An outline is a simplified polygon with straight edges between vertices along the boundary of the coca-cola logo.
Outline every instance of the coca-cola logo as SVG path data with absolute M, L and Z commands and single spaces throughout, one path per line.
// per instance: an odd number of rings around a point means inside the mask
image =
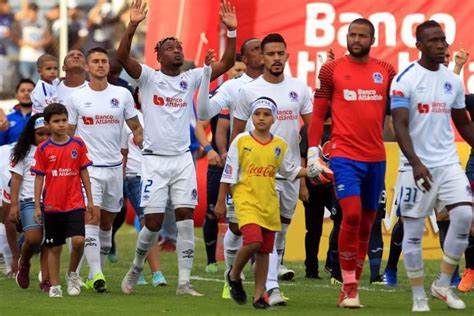
M 248 167 L 247 174 L 250 176 L 270 177 L 275 177 L 276 173 L 276 167 L 272 165 L 270 165 L 263 167 L 252 164 Z

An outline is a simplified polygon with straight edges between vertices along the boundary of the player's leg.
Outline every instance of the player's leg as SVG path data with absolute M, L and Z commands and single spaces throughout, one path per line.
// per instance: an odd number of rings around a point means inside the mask
M 49 290 L 49 297 L 62 297 L 62 292 L 60 280 L 60 257 L 62 249 L 62 245 L 65 244 L 67 228 L 67 224 L 68 214 L 64 213 L 49 213 L 45 212 L 43 218 L 44 222 L 45 240 L 45 246 L 48 247 L 48 266 L 51 286 Z
M 217 201 L 218 192 L 222 173 L 222 168 L 209 165 L 207 175 L 207 211 L 205 217 L 203 228 L 203 235 L 206 249 L 207 261 L 206 272 L 217 272 L 216 249 L 218 230 L 218 222 L 213 212 L 214 207 Z
M 331 278 L 330 280 L 331 284 L 336 285 L 342 284 L 342 278 L 340 264 L 339 260 L 338 245 L 338 241 L 341 224 L 342 218 L 342 211 L 338 202 L 336 198 L 333 195 L 333 204 L 331 208 L 331 218 L 333 221 L 333 226 L 329 238 L 329 247 L 328 251 L 330 258 L 331 256 L 330 263 L 331 261 L 330 272 Z
M 127 212 L 127 199 L 124 191 L 124 195 L 123 204 L 120 211 L 116 216 L 113 223 L 112 228 L 112 243 L 109 254 L 108 253 L 108 258 L 111 263 L 115 263 L 118 261 L 117 250 L 115 239 L 115 236 L 118 231 L 125 221 Z
M 19 287 L 25 289 L 29 287 L 30 279 L 29 275 L 30 265 L 30 260 L 39 248 L 41 244 L 43 235 L 42 233 L 43 229 L 41 224 L 36 223 L 34 219 L 34 214 L 35 210 L 33 200 L 28 202 L 20 202 L 20 216 L 24 234 L 24 241 L 21 249 L 21 253 L 18 265 L 19 269 L 16 277 L 16 281 Z
M 368 253 L 370 268 L 370 284 L 376 284 L 383 285 L 384 283 L 383 275 L 380 274 L 380 271 L 383 253 L 383 249 L 384 245 L 382 235 L 382 221 L 385 216 L 386 210 L 386 194 L 385 187 L 381 196 L 377 211 L 377 215 L 372 227 L 369 244 L 369 249 Z
M 85 234 L 84 215 L 84 210 L 76 210 L 68 213 L 67 216 L 68 216 L 66 232 L 66 237 L 70 238 L 71 246 L 71 251 L 68 271 L 66 272 L 67 290 L 68 295 L 73 296 L 79 295 L 81 291 L 80 287 L 81 281 L 76 271 L 84 251 Z M 93 284 L 97 287 L 98 285 Z
M 472 289 L 474 281 L 474 238 L 471 231 L 469 238 L 468 246 L 465 251 L 465 269 L 463 274 L 462 279 L 458 286 L 458 290 L 462 292 L 468 292 Z
M 397 287 L 397 268 L 399 259 L 402 251 L 403 229 L 403 224 L 400 216 L 398 220 L 394 226 L 392 230 L 390 242 L 390 246 L 389 255 L 385 269 L 384 273 L 384 277 L 386 286 L 391 287 Z
M 3 206 L 5 222 L 4 221 L 6 236 L 7 240 L 11 254 L 11 275 L 16 276 L 18 269 L 18 262 L 20 254 L 17 244 L 17 233 L 15 225 L 8 220 L 9 216 L 10 208 L 10 203 L 4 201 Z
M 262 228 L 261 227 L 262 243 L 259 249 L 256 254 L 255 267 L 255 289 L 253 298 L 253 304 L 254 308 L 259 309 L 265 309 L 271 306 L 270 302 L 267 302 L 265 298 L 266 296 L 265 285 L 268 272 L 269 258 L 269 253 L 274 249 L 273 245 L 275 238 L 274 236 L 275 232 Z

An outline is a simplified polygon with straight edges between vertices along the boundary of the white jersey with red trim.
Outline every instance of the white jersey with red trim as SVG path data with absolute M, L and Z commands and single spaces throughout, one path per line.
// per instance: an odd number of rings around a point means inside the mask
M 22 201 L 22 200 L 34 198 L 34 189 L 35 175 L 31 171 L 31 166 L 33 165 L 34 157 L 36 150 L 37 146 L 31 145 L 28 154 L 24 158 L 24 159 L 15 164 L 11 161 L 9 169 L 11 173 L 15 173 L 21 176 L 22 178 L 19 195 L 19 200 Z
M 134 101 L 130 92 L 125 88 L 108 84 L 107 88 L 101 91 L 92 90 L 89 85 L 82 88 L 73 93 L 66 102 L 69 115 L 68 123 L 72 125 L 76 125 L 76 135 L 83 139 L 88 149 L 88 155 L 94 166 L 99 167 L 110 167 L 120 165 L 122 161 L 120 146 L 121 137 L 124 121 L 136 117 L 138 112 L 134 107 Z
M 191 121 L 194 115 L 194 108 L 193 99 L 195 91 L 199 86 L 202 76 L 202 68 L 198 68 L 186 71 L 176 76 L 168 76 L 143 64 L 141 74 L 138 81 L 141 97 L 144 122 L 144 153 L 151 153 L 159 155 L 179 155 L 189 150 L 190 142 L 190 127 Z
M 36 83 L 35 87 L 31 93 L 30 96 L 32 103 L 32 110 L 33 114 L 38 113 L 43 113 L 46 106 L 53 103 L 57 102 L 57 88 L 60 83 L 59 79 L 53 80 L 51 84 L 48 83 L 40 79 Z

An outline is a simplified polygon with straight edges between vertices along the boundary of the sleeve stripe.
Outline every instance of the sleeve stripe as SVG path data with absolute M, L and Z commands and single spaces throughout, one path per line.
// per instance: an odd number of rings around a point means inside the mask
M 40 171 L 35 169 L 31 169 L 31 172 L 36 174 L 39 175 L 43 176 L 46 174 Z
M 407 110 L 410 106 L 410 102 L 409 98 L 405 97 L 397 96 L 391 96 L 391 109 L 403 108 L 407 108 Z
M 411 65 L 407 67 L 404 71 L 399 74 L 396 80 L 396 82 L 399 82 L 404 75 L 413 67 L 415 66 L 415 63 L 412 63 Z
M 80 170 L 83 170 L 92 165 L 92 162 L 90 162 L 86 164 L 82 166 L 81 166 Z

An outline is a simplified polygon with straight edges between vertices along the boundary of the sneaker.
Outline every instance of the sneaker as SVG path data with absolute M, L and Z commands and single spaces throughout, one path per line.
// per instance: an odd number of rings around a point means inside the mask
M 42 291 L 46 293 L 49 293 L 51 286 L 50 281 L 48 280 L 44 280 L 40 282 L 39 286 Z
M 231 297 L 237 304 L 242 305 L 246 304 L 247 300 L 247 298 L 246 293 L 242 285 L 242 280 L 231 281 L 229 276 L 230 274 L 230 270 L 228 270 L 225 276 L 227 282 L 229 286 L 230 294 Z
M 149 284 L 146 280 L 143 273 L 141 273 L 138 279 L 137 284 L 138 285 L 147 285 Z
M 270 305 L 271 306 L 287 306 L 288 303 L 287 302 L 282 295 L 280 290 L 279 288 L 275 288 L 268 291 L 268 302 Z
M 141 268 L 141 269 L 134 265 L 132 265 L 132 266 L 123 279 L 121 285 L 122 292 L 125 294 L 129 294 L 133 292 L 134 290 L 134 286 L 137 284 L 139 277 L 143 270 L 143 268 Z
M 370 284 L 375 285 L 385 285 L 384 277 L 383 275 L 379 275 L 375 278 L 370 280 Z
M 431 292 L 432 296 L 441 300 L 445 302 L 448 306 L 449 307 L 453 309 L 465 309 L 466 307 L 464 303 L 454 292 L 450 286 L 442 287 L 436 285 L 436 281 L 434 281 L 431 286 Z
M 386 269 L 383 276 L 384 278 L 385 286 L 388 287 L 397 287 L 397 271 Z
M 332 277 L 331 276 L 330 281 L 331 285 L 335 285 L 337 286 L 342 285 L 342 281 L 337 279 L 338 278 Z
M 353 284 L 344 284 L 341 290 L 341 291 L 337 304 L 338 307 L 351 308 L 361 308 L 361 305 L 359 299 L 357 288 L 357 284 L 355 283 Z
M 94 277 L 92 281 L 93 288 L 94 288 L 96 292 L 101 293 L 105 292 L 107 291 L 106 282 L 104 275 L 101 273 L 97 273 Z
M 156 272 L 153 272 L 152 275 L 152 284 L 154 287 L 161 286 L 166 286 L 167 284 L 167 282 L 162 272 L 160 271 Z
M 214 263 L 211 263 L 206 266 L 205 271 L 207 273 L 214 273 L 218 272 L 218 265 L 215 261 Z
M 230 290 L 229 284 L 225 280 L 224 285 L 222 293 L 222 298 L 225 299 L 231 299 Z
M 118 261 L 118 257 L 116 253 L 109 253 L 108 256 L 108 260 L 112 263 L 116 263 Z
M 322 279 L 319 275 L 318 273 L 306 273 L 305 278 L 309 279 L 322 280 Z
M 20 288 L 25 289 L 29 287 L 30 280 L 29 273 L 30 267 L 30 263 L 26 264 L 22 263 L 21 258 L 21 256 L 18 261 L 18 265 L 19 269 L 15 279 L 17 284 Z
M 467 268 L 466 268 L 464 272 L 461 280 L 457 288 L 458 288 L 459 291 L 463 292 L 467 292 L 471 291 L 473 285 L 474 277 L 474 270 Z
M 200 293 L 193 289 L 192 285 L 188 282 L 187 283 L 179 285 L 176 291 L 176 295 L 188 295 L 192 296 L 201 297 L 205 295 L 201 293 Z
M 265 297 L 260 297 L 258 300 L 253 302 L 253 307 L 256 309 L 267 309 L 271 307 L 271 306 L 267 301 Z
M 293 270 L 289 269 L 285 266 L 284 265 L 280 265 L 278 272 L 278 276 L 279 280 L 287 280 L 285 281 L 292 280 L 294 277 L 295 273 Z
M 49 297 L 52 298 L 58 298 L 63 297 L 63 295 L 62 290 L 60 285 L 55 285 L 57 286 L 51 286 L 49 290 Z
M 426 298 L 418 298 L 420 299 L 416 299 L 413 301 L 412 312 L 429 312 L 430 310 L 430 308 L 428 304 L 428 299 Z
M 68 274 L 66 273 L 67 288 L 67 292 L 69 296 L 78 296 L 80 293 L 81 292 L 79 279 L 80 279 L 77 273 L 75 272 L 71 272 Z

